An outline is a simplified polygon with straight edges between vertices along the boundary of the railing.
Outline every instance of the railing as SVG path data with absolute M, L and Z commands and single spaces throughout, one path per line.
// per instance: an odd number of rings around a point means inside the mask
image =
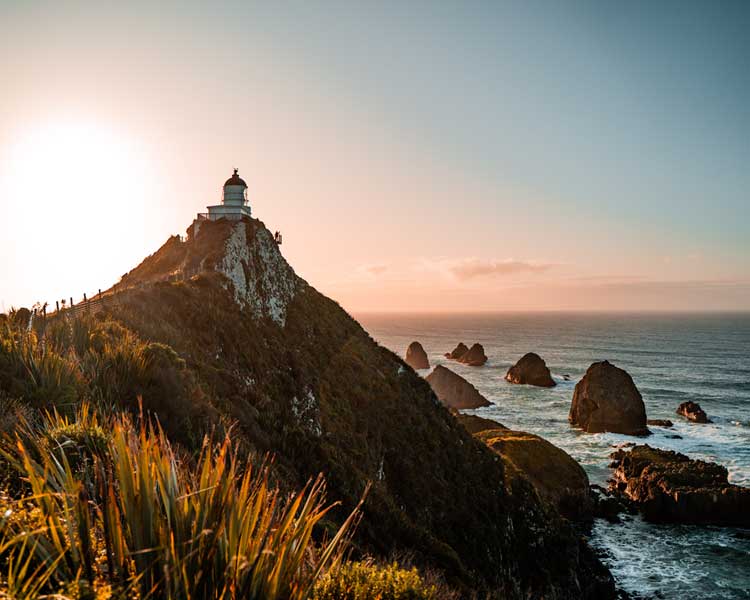
M 100 289 L 94 297 L 89 299 L 84 292 L 83 298 L 78 303 L 74 303 L 71 296 L 69 305 L 65 300 L 55 302 L 55 310 L 51 312 L 46 312 L 47 302 L 41 308 L 33 310 L 33 316 L 40 317 L 53 318 L 61 315 L 70 316 L 75 316 L 83 312 L 98 312 L 104 308 L 108 302 L 115 301 L 117 296 L 124 292 L 137 289 L 144 289 L 157 283 L 187 281 L 202 271 L 199 267 L 187 270 L 183 269 L 177 270 L 152 280 L 125 286 L 116 283 L 112 288 L 104 291 Z

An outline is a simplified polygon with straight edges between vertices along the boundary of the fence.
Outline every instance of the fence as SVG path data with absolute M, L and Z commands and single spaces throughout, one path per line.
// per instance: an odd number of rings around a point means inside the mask
M 32 313 L 32 319 L 40 316 L 51 319 L 62 315 L 72 317 L 85 312 L 95 314 L 112 303 L 116 302 L 119 294 L 132 290 L 139 290 L 148 288 L 158 283 L 169 282 L 186 281 L 201 272 L 201 268 L 181 269 L 151 280 L 129 285 L 116 284 L 103 292 L 100 288 L 92 300 L 84 292 L 82 300 L 74 304 L 73 297 L 69 297 L 69 305 L 65 299 L 55 302 L 55 310 L 51 312 L 46 312 L 47 302 L 39 309 L 35 308 Z

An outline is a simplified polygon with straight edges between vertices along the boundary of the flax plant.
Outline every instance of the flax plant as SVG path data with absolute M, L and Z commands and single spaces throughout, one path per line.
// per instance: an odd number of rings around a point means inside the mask
M 36 528 L 23 521 L 23 528 L 6 517 L 0 533 L 0 564 L 6 568 L 0 588 L 25 591 L 18 598 L 74 591 L 76 597 L 120 598 L 301 600 L 311 596 L 315 583 L 328 570 L 337 566 L 359 517 L 361 502 L 331 539 L 318 545 L 312 534 L 334 505 L 326 503 L 323 477 L 311 481 L 303 490 L 287 497 L 269 483 L 269 467 L 254 468 L 237 457 L 228 438 L 217 444 L 206 438 L 199 457 L 192 465 L 178 459 L 159 424 L 142 419 L 138 426 L 125 416 L 112 417 L 103 429 L 109 432 L 103 448 L 100 435 L 66 437 L 58 432 L 77 431 L 73 423 L 53 413 L 47 420 L 46 427 L 59 433 L 52 436 L 26 430 L 5 446 L 4 455 L 27 479 L 30 491 L 23 502 L 33 506 Z M 89 407 L 84 407 L 78 414 L 79 425 L 103 428 Z

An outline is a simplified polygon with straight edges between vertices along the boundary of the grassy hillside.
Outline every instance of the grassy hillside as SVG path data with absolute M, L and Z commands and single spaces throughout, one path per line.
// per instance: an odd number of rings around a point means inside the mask
M 370 482 L 372 486 L 354 536 L 353 557 L 366 552 L 383 558 L 406 553 L 419 568 L 436 569 L 467 596 L 473 590 L 499 598 L 605 598 L 613 596 L 611 577 L 568 523 L 543 503 L 523 478 L 506 478 L 501 459 L 476 440 L 437 401 L 427 384 L 394 354 L 378 346 L 345 311 L 294 275 L 260 222 L 248 220 L 241 224 L 207 222 L 188 243 L 174 238 L 123 279 L 130 285 L 95 316 L 38 324 L 37 336 L 0 355 L 0 389 L 19 406 L 72 411 L 85 400 L 109 414 L 139 414 L 139 397 L 145 412 L 157 415 L 167 437 L 188 457 L 200 455 L 203 436 L 211 431 L 217 440 L 227 433 L 241 456 L 273 454 L 272 478 L 286 490 L 298 490 L 321 472 L 326 476 L 329 499 L 342 502 L 328 513 L 318 529 L 334 533 L 353 511 Z M 164 281 L 174 271 L 193 272 L 197 265 L 200 274 L 184 281 Z M 26 354 L 37 362 L 30 369 L 17 363 Z

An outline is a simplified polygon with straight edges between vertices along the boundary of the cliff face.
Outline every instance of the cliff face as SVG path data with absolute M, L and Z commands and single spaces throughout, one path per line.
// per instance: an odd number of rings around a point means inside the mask
M 259 221 L 247 219 L 240 222 L 205 222 L 187 243 L 175 237 L 123 278 L 123 291 L 107 310 L 108 316 L 146 340 L 170 345 L 186 363 L 186 375 L 220 419 L 235 421 L 234 436 L 257 453 L 272 452 L 279 477 L 295 487 L 322 470 L 327 477 L 330 498 L 343 501 L 342 515 L 359 499 L 368 481 L 374 482 L 356 540 L 360 549 L 382 556 L 401 549 L 414 554 L 418 563 L 442 570 L 455 585 L 504 598 L 612 598 L 612 579 L 580 537 L 540 498 L 523 478 L 506 478 L 502 460 L 468 433 L 437 400 L 427 383 L 396 355 L 378 345 L 344 310 L 297 277 L 280 253 L 270 233 Z M 193 407 L 187 404 L 181 417 L 190 422 Z

